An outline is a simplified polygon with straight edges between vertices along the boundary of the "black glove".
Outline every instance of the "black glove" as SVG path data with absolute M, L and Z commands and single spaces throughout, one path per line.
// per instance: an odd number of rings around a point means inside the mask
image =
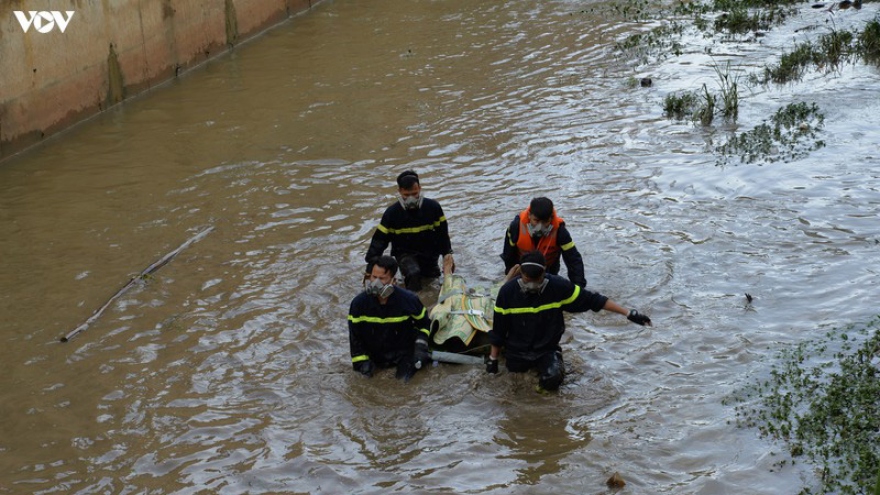
M 421 338 L 416 340 L 414 356 L 415 369 L 422 369 L 427 363 L 431 362 L 432 358 L 427 341 Z
M 496 357 L 495 359 L 488 357 L 486 361 L 486 372 L 492 374 L 497 374 L 499 369 L 498 366 L 498 361 Z
M 374 370 L 374 366 L 371 360 L 367 359 L 367 360 L 357 362 L 352 364 L 355 371 L 359 372 L 367 377 L 371 377 Z
M 649 317 L 640 313 L 634 309 L 632 309 L 627 317 L 631 321 L 639 325 L 645 326 L 643 325 L 651 326 L 651 321 Z
M 414 360 L 411 358 L 405 358 L 400 360 L 397 366 L 396 373 L 395 375 L 397 379 L 402 379 L 405 383 L 409 381 L 414 375 L 416 371 Z

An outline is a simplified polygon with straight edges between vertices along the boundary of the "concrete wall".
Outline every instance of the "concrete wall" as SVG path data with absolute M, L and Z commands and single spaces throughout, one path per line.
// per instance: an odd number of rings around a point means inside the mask
M 321 0 L 0 0 L 0 161 L 9 156 L 71 125 L 131 96 L 167 80 L 275 24 L 310 8 Z M 68 17 L 67 11 L 75 12 L 63 32 L 50 14 L 40 16 L 25 32 L 15 11 L 23 12 L 26 21 L 31 19 L 31 11 L 59 12 L 62 20 Z

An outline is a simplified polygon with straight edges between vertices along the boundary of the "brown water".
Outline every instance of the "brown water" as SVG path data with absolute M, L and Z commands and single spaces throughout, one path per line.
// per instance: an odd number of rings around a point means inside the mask
M 724 136 L 661 118 L 663 95 L 713 80 L 713 70 L 697 39 L 684 57 L 651 66 L 636 66 L 616 58 L 609 45 L 636 27 L 583 11 L 589 4 L 571 1 L 365 1 L 335 0 L 140 98 L 113 109 L 40 147 L 0 165 L 0 363 L 0 493 L 566 493 L 605 493 L 605 480 L 617 470 L 628 483 L 622 494 L 790 494 L 815 479 L 809 465 L 774 467 L 786 455 L 775 445 L 731 424 L 736 414 L 722 400 L 767 369 L 776 350 L 834 327 L 863 321 L 877 312 L 880 197 L 878 71 L 854 69 L 783 88 L 758 88 L 749 94 L 739 122 L 746 129 L 795 97 L 817 102 L 827 113 L 826 147 L 798 162 L 718 167 L 708 145 Z M 538 395 L 533 376 L 486 375 L 480 367 L 440 365 L 402 385 L 388 371 L 367 381 L 351 372 L 345 319 L 349 302 L 360 289 L 363 256 L 380 214 L 394 199 L 393 177 L 408 167 L 419 171 L 427 195 L 441 201 L 448 216 L 460 274 L 479 284 L 499 280 L 503 228 L 533 195 L 551 196 L 585 257 L 591 287 L 651 315 L 656 325 L 646 330 L 606 314 L 572 314 L 563 346 L 571 373 L 558 395 Z M 215 230 L 113 304 L 94 325 L 65 345 L 57 339 L 84 321 L 134 275 L 208 226 Z M 790 42 L 791 32 L 769 36 L 763 44 L 723 46 L 740 67 L 754 68 Z M 628 78 L 653 75 L 655 87 L 630 89 Z M 427 304 L 436 298 L 436 285 L 421 294 Z

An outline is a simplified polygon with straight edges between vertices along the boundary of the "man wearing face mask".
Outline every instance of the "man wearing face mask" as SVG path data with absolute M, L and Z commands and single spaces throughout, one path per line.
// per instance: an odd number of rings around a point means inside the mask
M 365 258 L 368 264 L 384 253 L 385 249 L 391 244 L 391 255 L 398 261 L 407 289 L 414 291 L 421 290 L 423 278 L 436 278 L 441 274 L 438 262 L 438 257 L 452 254 L 451 242 L 449 236 L 447 220 L 439 203 L 422 195 L 418 175 L 412 171 L 405 171 L 397 177 L 399 200 L 387 208 L 373 236 Z
M 529 207 L 514 218 L 507 230 L 501 257 L 505 264 L 505 274 L 519 262 L 524 253 L 534 250 L 540 251 L 546 259 L 548 273 L 558 275 L 560 268 L 560 254 L 566 266 L 569 281 L 584 288 L 587 284 L 583 259 L 563 221 L 556 213 L 552 201 L 544 196 L 532 200 Z
M 351 304 L 348 319 L 350 346 L 353 369 L 368 377 L 372 376 L 374 369 L 397 366 L 396 377 L 408 381 L 421 366 L 431 361 L 428 347 L 429 327 L 426 310 L 416 294 L 394 286 L 394 278 L 398 269 L 397 261 L 391 256 L 384 255 L 377 258 L 370 268 L 370 277 L 365 282 L 365 290 L 355 297 Z
M 563 312 L 610 311 L 626 316 L 631 321 L 640 325 L 651 325 L 651 319 L 635 310 L 628 310 L 603 295 L 588 291 L 563 278 L 546 272 L 544 256 L 538 250 L 523 254 L 520 265 L 511 269 L 520 274 L 501 287 L 495 302 L 493 327 L 489 334 L 491 349 L 486 365 L 487 373 L 498 373 L 498 356 L 504 347 L 507 369 L 511 372 L 523 372 L 537 368 L 539 375 L 539 387 L 543 390 L 557 390 L 563 381 L 565 370 L 560 344 L 565 328 Z

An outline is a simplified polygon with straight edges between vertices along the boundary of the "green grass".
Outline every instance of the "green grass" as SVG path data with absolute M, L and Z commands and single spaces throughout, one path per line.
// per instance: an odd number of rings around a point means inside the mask
M 704 83 L 700 92 L 686 91 L 670 94 L 665 97 L 663 105 L 663 114 L 668 118 L 676 120 L 691 120 L 705 126 L 710 126 L 717 115 L 730 122 L 737 120 L 741 96 L 739 92 L 740 76 L 732 73 L 729 61 L 725 66 L 713 65 L 719 83 L 720 95 L 709 91 L 708 87 Z
M 692 119 L 696 113 L 700 99 L 699 95 L 691 91 L 679 92 L 681 93 L 667 95 L 664 101 L 664 116 L 671 119 L 678 120 L 685 120 Z
M 875 317 L 867 323 L 827 332 L 824 338 L 805 342 L 781 352 L 771 370 L 769 378 L 754 381 L 733 397 L 738 426 L 756 429 L 764 436 L 785 444 L 791 457 L 777 464 L 808 462 L 820 471 L 819 487 L 804 487 L 799 494 L 877 495 L 880 485 L 880 368 L 880 317 Z
M 806 68 L 811 64 L 814 58 L 814 52 L 813 45 L 809 43 L 799 43 L 792 51 L 782 55 L 779 62 L 773 66 L 765 67 L 764 72 L 764 76 L 759 82 L 764 84 L 771 82 L 778 84 L 782 84 L 794 81 L 799 80 L 805 72 Z
M 816 41 L 800 43 L 793 50 L 782 55 L 778 63 L 764 68 L 762 77 L 757 78 L 757 82 L 764 84 L 770 83 L 783 84 L 800 80 L 809 69 L 827 72 L 839 71 L 845 64 L 861 61 L 867 64 L 880 65 L 880 21 L 874 19 L 866 24 L 862 31 L 834 31 L 820 36 Z
M 721 113 L 724 118 L 730 121 L 735 121 L 738 116 L 740 100 L 740 96 L 739 89 L 740 79 L 739 75 L 731 73 L 730 61 L 722 68 L 716 63 L 713 67 L 719 82 L 721 94 Z
M 857 52 L 864 62 L 868 64 L 880 65 L 880 16 L 867 23 L 863 30 L 857 37 Z

